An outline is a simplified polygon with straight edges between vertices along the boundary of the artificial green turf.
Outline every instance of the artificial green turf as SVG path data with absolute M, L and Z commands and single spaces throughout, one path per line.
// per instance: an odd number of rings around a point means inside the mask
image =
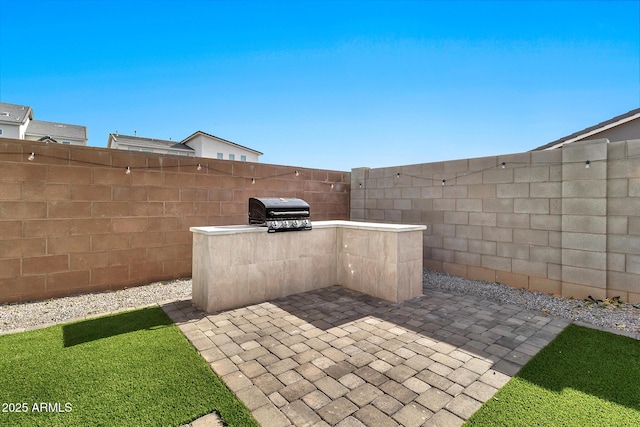
M 532 359 L 490 400 L 481 407 L 464 426 L 640 426 L 640 341 L 634 339 L 571 324 Z
M 247 408 L 235 398 L 166 315 L 160 307 L 153 307 L 84 321 L 0 337 L 0 425 L 23 426 L 140 426 L 155 425 L 159 426 L 182 425 L 216 410 L 229 426 L 258 426 Z

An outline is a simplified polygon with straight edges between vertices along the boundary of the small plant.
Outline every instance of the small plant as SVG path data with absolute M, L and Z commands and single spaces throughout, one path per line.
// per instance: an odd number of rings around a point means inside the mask
M 590 295 L 584 300 L 589 304 L 593 304 L 597 305 L 603 301 L 601 300 L 597 300 Z
M 620 296 L 616 296 L 602 300 L 599 299 L 597 300 L 590 295 L 584 300 L 588 304 L 592 304 L 600 307 L 607 308 L 621 308 L 624 304 Z
M 619 295 L 614 297 L 605 299 L 603 302 L 604 305 L 612 307 L 617 308 L 621 307 L 624 303 L 621 299 Z

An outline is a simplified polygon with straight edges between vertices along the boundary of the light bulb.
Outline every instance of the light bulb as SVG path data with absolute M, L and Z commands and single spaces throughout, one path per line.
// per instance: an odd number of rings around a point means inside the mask
M 585 163 L 585 169 L 589 169 L 590 167 L 590 162 L 588 159 Z
M 128 176 L 131 172 L 131 170 L 129 166 L 126 167 L 126 172 L 125 172 Z
M 252 178 L 252 184 L 255 184 L 256 182 L 255 178 Z
M 502 169 L 505 169 L 506 167 L 506 163 L 504 162 L 503 161 L 501 165 Z
M 28 155 L 28 160 L 31 161 L 33 161 L 35 157 L 35 153 L 31 152 L 29 156 Z
M 445 184 L 445 180 L 443 178 L 442 182 L 442 186 L 446 185 Z
M 200 171 L 202 169 L 201 164 L 198 164 L 197 166 L 197 170 Z

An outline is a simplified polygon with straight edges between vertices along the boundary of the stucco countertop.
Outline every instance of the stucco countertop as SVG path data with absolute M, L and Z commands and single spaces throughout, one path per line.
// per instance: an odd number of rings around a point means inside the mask
M 312 228 L 344 228 L 361 229 L 382 231 L 395 232 L 403 232 L 421 230 L 426 230 L 428 226 L 424 225 L 398 224 L 361 222 L 338 220 L 331 220 L 329 221 L 312 221 Z M 231 234 L 268 232 L 266 227 L 250 225 L 231 225 L 229 226 L 210 226 L 190 227 L 190 231 L 194 233 L 208 235 L 218 235 Z

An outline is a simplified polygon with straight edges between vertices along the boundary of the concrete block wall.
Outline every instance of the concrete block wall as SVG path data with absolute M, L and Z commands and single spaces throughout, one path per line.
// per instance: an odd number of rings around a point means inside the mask
M 563 159 L 562 182 L 562 266 L 563 294 L 568 296 L 579 295 L 591 295 L 597 299 L 607 298 L 607 195 L 608 146 L 607 141 L 600 140 L 568 145 L 561 150 Z
M 591 295 L 596 298 L 619 296 L 628 301 L 640 302 L 640 140 L 610 144 L 605 140 L 571 143 L 563 149 L 374 169 L 364 168 L 353 169 L 351 176 L 351 220 L 422 224 L 429 226 L 424 235 L 424 266 L 464 277 L 504 283 L 513 286 L 579 298 Z
M 245 224 L 247 220 L 247 200 L 253 196 L 300 197 L 311 205 L 312 220 L 348 219 L 350 173 L 265 164 L 183 157 L 33 142 L 0 138 L 0 303 L 41 299 L 85 292 L 118 289 L 147 283 L 157 280 L 191 276 L 192 245 L 191 226 Z M 30 153 L 34 153 L 34 160 L 28 160 Z M 131 170 L 130 174 L 125 173 L 127 165 Z
M 636 303 L 640 302 L 640 140 L 614 142 L 608 145 L 607 190 L 606 254 L 607 276 L 607 297 L 621 295 L 625 299 Z

